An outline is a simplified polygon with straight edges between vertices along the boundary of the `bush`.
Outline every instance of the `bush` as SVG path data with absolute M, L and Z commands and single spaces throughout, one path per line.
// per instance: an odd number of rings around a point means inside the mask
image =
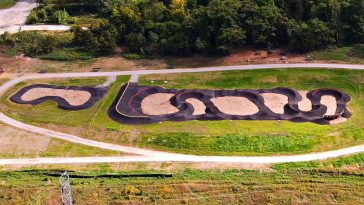
M 41 59 L 51 60 L 60 61 L 69 61 L 84 60 L 88 60 L 92 58 L 94 56 L 88 53 L 82 52 L 70 49 L 60 49 L 47 54 L 45 54 L 40 56 Z
M 133 60 L 137 60 L 141 59 L 141 56 L 139 54 L 133 53 L 128 53 L 123 55 L 126 59 Z
M 69 15 L 67 11 L 65 10 L 61 10 L 54 12 L 53 17 L 53 22 L 59 24 L 67 24 L 69 19 Z
M 26 20 L 26 24 L 34 24 L 38 22 L 39 20 L 39 19 L 35 10 L 34 11 L 33 9 L 29 15 Z

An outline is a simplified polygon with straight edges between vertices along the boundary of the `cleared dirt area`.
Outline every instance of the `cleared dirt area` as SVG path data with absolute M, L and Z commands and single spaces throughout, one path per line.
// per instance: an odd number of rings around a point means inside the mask
M 301 94 L 302 100 L 298 102 L 298 108 L 303 111 L 308 111 L 312 110 L 312 104 L 310 100 L 308 99 L 306 95 L 307 95 L 308 91 L 299 91 L 300 96 Z
M 32 58 L 21 56 L 11 57 L 7 57 L 1 54 L 1 46 L 0 48 L 0 65 L 2 65 L 5 70 L 5 73 L 31 73 L 38 72 L 42 70 L 46 70 L 49 72 L 90 72 L 94 68 L 100 68 L 100 71 L 116 71 L 129 70 L 152 69 L 166 69 L 168 66 L 165 61 L 161 60 L 140 60 L 136 61 L 128 60 L 122 57 L 121 54 L 109 57 L 105 57 L 95 58 L 90 60 L 78 61 L 56 61 L 44 60 L 36 58 Z
M 327 106 L 327 110 L 325 114 L 326 115 L 335 115 L 336 109 L 337 107 L 336 98 L 332 96 L 326 95 L 321 97 L 321 101 L 320 101 L 323 105 Z
M 284 107 L 288 102 L 288 97 L 284 95 L 275 93 L 262 93 L 261 95 L 264 99 L 264 104 L 272 111 L 279 114 L 284 114 Z
M 205 114 L 206 107 L 203 102 L 197 99 L 193 98 L 190 98 L 185 101 L 193 105 L 194 109 L 193 115 L 198 115 Z
M 21 96 L 21 99 L 25 101 L 31 101 L 44 97 L 51 96 L 60 97 L 66 100 L 70 105 L 75 106 L 83 105 L 84 104 L 90 99 L 91 95 L 89 92 L 84 91 L 70 90 L 62 89 L 42 88 L 32 88 Z
M 291 53 L 287 53 L 283 55 L 288 58 L 285 60 L 281 60 L 282 55 L 280 50 L 273 50 L 273 53 L 269 55 L 267 51 L 263 50 L 257 52 L 257 51 L 253 49 L 243 48 L 244 49 L 239 49 L 235 50 L 232 54 L 224 58 L 223 62 L 227 64 L 236 64 L 257 63 L 280 63 L 284 62 L 291 63 L 300 63 L 305 62 L 305 57 L 306 56 L 297 54 Z
M 0 124 L 1 133 L 0 134 L 0 155 L 6 156 L 7 155 L 20 155 L 35 154 L 43 152 L 46 150 L 51 140 L 49 137 L 40 135 L 16 129 L 6 125 Z
M 246 98 L 245 97 L 225 96 L 227 97 L 222 97 L 212 98 L 211 100 L 216 107 L 222 112 L 229 115 L 241 115 L 243 116 L 248 115 L 252 115 L 258 112 L 259 112 L 259 110 L 257 106 L 252 102 Z
M 144 98 L 141 104 L 141 107 L 144 113 L 148 115 L 164 115 L 173 113 L 178 112 L 178 109 L 172 105 L 171 104 L 169 100 L 174 96 L 174 94 L 166 93 L 157 93 L 148 96 Z

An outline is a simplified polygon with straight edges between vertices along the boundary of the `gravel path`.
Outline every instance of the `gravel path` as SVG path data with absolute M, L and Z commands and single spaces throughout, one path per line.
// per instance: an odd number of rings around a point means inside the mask
M 37 6 L 35 2 L 35 0 L 19 0 L 16 5 L 10 8 L 6 9 L 0 9 L 0 34 L 2 34 L 7 31 L 7 32 L 14 33 L 21 31 L 45 30 L 54 31 L 60 31 L 69 30 L 70 28 L 69 26 L 59 25 L 25 25 L 26 19 L 29 14 L 30 14 L 31 10 Z

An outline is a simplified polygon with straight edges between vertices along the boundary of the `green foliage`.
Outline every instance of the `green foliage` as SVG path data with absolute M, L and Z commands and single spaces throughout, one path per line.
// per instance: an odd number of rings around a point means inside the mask
M 67 11 L 65 10 L 61 10 L 59 11 L 55 11 L 53 15 L 53 22 L 57 24 L 67 24 L 69 20 L 69 15 Z
M 123 55 L 126 59 L 133 60 L 137 60 L 141 59 L 141 56 L 139 54 L 133 53 L 127 53 Z
M 77 1 L 42 1 L 39 7 L 32 11 L 28 18 L 26 23 L 51 23 L 64 24 L 73 23 L 89 27 L 89 31 L 74 30 L 77 37 L 75 41 L 89 51 L 93 52 L 110 53 L 117 43 L 123 43 L 127 45 L 130 52 L 146 55 L 189 55 L 196 53 L 227 55 L 235 48 L 243 46 L 253 46 L 268 49 L 276 47 L 285 47 L 289 50 L 300 51 L 307 51 L 325 48 L 331 45 L 346 43 L 355 44 L 364 42 L 364 4 L 362 0 L 330 0 L 316 1 L 269 0 L 265 1 L 243 0 L 211 0 L 207 1 L 185 0 L 159 1 L 138 1 L 103 0 Z M 80 20 L 78 16 L 87 14 L 93 18 Z M 100 21 L 96 19 L 107 19 Z
M 39 58 L 47 60 L 64 61 L 69 61 L 84 60 L 88 60 L 94 57 L 95 56 L 91 53 L 88 53 L 84 51 L 80 51 L 76 49 L 68 49 L 64 48 L 62 49 L 58 49 L 49 53 L 43 54 L 45 55 L 40 55 Z
M 91 28 L 84 28 L 79 26 L 73 27 L 72 31 L 74 35 L 74 39 L 73 41 L 75 45 L 85 50 L 97 52 L 102 53 L 110 53 L 114 52 L 116 45 L 116 37 L 117 33 L 115 28 L 113 25 L 109 24 L 107 20 L 101 20 L 94 24 L 93 24 Z
M 363 166 L 364 164 L 364 153 L 359 153 L 361 154 L 357 154 L 349 156 L 345 156 L 333 159 L 329 159 L 324 161 L 317 161 L 299 162 L 283 163 L 275 164 L 271 167 L 279 171 L 285 171 L 306 170 L 322 170 L 336 168 L 334 169 L 342 170 L 342 168 L 349 167 L 349 166 L 354 167 Z

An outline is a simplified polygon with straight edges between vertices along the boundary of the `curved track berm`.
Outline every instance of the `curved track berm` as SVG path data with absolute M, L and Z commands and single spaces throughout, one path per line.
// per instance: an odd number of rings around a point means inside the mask
M 142 124 L 155 123 L 163 121 L 209 120 L 288 120 L 294 122 L 311 122 L 319 124 L 330 124 L 330 121 L 340 117 L 347 118 L 351 117 L 351 114 L 347 107 L 347 103 L 351 101 L 351 97 L 344 92 L 336 89 L 327 88 L 314 90 L 307 93 L 307 98 L 312 102 L 312 109 L 308 111 L 299 110 L 298 103 L 302 98 L 298 91 L 288 88 L 281 87 L 272 89 L 260 89 L 254 90 L 250 89 L 238 90 L 213 90 L 197 89 L 187 90 L 165 89 L 161 87 L 153 86 L 140 86 L 136 83 L 127 83 L 122 86 L 117 97 L 109 109 L 108 114 L 112 119 L 121 123 L 134 124 Z M 250 115 L 230 115 L 222 112 L 212 103 L 211 99 L 218 97 L 228 97 L 226 96 L 244 97 L 254 103 L 260 109 L 257 113 Z M 141 104 L 144 98 L 155 93 L 169 93 L 174 95 L 170 100 L 171 105 L 175 106 L 178 110 L 177 112 L 164 115 L 148 115 L 143 113 Z M 264 98 L 259 94 L 263 93 L 274 93 L 284 95 L 288 97 L 288 102 L 284 107 L 284 114 L 279 114 L 272 111 L 264 104 Z M 337 105 L 336 110 L 334 115 L 325 115 L 327 107 L 320 102 L 323 95 L 329 95 L 335 97 Z M 185 100 L 192 98 L 202 101 L 206 107 L 204 114 L 197 115 L 193 115 L 194 109 L 193 105 Z
M 27 104 L 36 105 L 42 103 L 46 101 L 53 101 L 57 102 L 58 106 L 57 107 L 64 110 L 81 110 L 86 109 L 92 106 L 102 98 L 104 97 L 108 89 L 108 87 L 100 88 L 91 87 L 87 86 L 82 87 L 78 86 L 59 86 L 44 84 L 35 84 L 33 85 L 27 86 L 23 88 L 20 90 L 10 98 L 13 102 L 21 104 Z M 61 89 L 65 90 L 84 91 L 89 92 L 91 96 L 90 97 L 84 104 L 75 106 L 70 104 L 63 98 L 59 96 L 47 96 L 36 99 L 29 101 L 24 101 L 22 98 L 23 94 L 34 88 L 40 88 Z

